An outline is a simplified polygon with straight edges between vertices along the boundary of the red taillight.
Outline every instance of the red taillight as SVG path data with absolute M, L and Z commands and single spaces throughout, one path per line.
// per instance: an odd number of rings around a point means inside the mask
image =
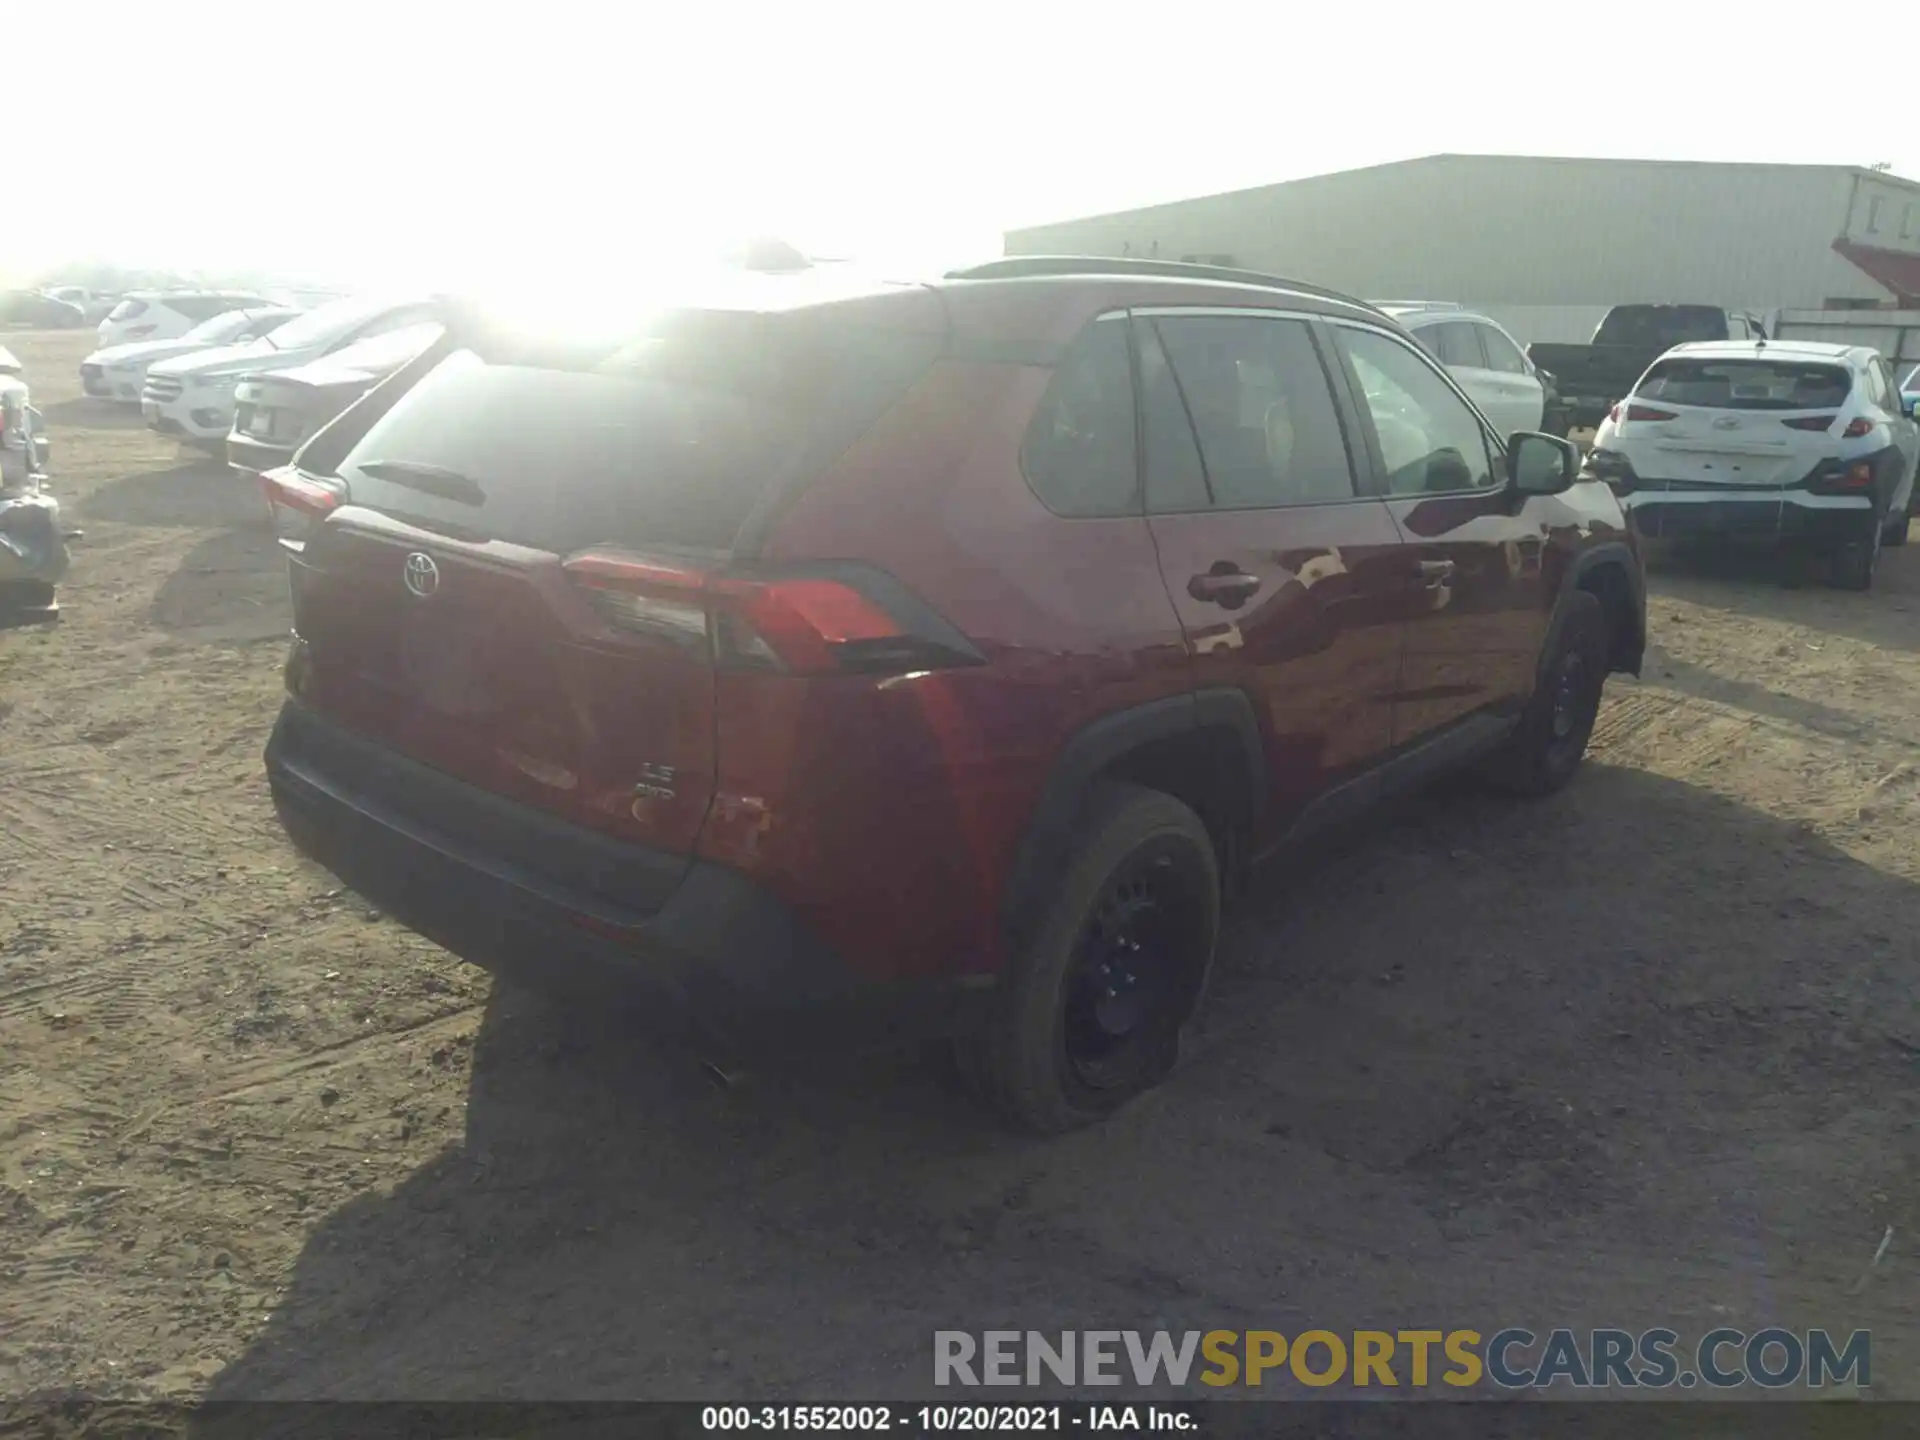
M 1805 431 L 1818 432 L 1827 431 L 1837 417 L 1831 414 L 1789 418 L 1781 422 L 1787 427 Z
M 299 554 L 320 523 L 343 502 L 343 492 L 336 487 L 317 481 L 290 468 L 284 468 L 263 473 L 261 480 L 277 539 L 292 553 Z
M 270 504 L 293 510 L 315 519 L 323 518 L 342 503 L 341 493 L 335 488 L 288 470 L 274 470 L 261 475 L 262 485 Z
M 859 567 L 845 567 L 852 575 L 749 578 L 714 573 L 669 561 L 596 550 L 567 559 L 565 570 L 588 591 L 602 617 L 617 628 L 712 645 L 716 661 L 730 668 L 769 669 L 800 675 L 895 672 L 980 662 L 981 656 L 949 625 L 909 600 L 904 618 L 861 587 Z
M 1677 413 L 1644 405 L 1630 404 L 1626 410 L 1626 419 L 1630 421 L 1667 421 L 1677 418 Z
M 1871 489 L 1874 479 L 1872 461 L 1858 460 L 1841 468 L 1837 462 L 1833 462 L 1833 468 L 1817 473 L 1808 483 L 1810 488 L 1824 492 L 1857 492 Z
M 1867 417 L 1861 416 L 1851 420 L 1842 432 L 1843 438 L 1859 438 L 1865 436 L 1871 432 L 1874 422 Z

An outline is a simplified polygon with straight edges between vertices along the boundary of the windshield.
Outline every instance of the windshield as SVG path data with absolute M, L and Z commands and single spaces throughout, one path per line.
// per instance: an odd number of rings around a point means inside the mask
M 126 299 L 119 302 L 109 314 L 108 320 L 114 322 L 126 321 L 138 317 L 149 307 L 144 299 Z
M 240 337 L 248 330 L 252 322 L 248 313 L 243 311 L 231 311 L 216 316 L 195 326 L 180 338 L 184 341 L 211 345 L 227 343 Z
M 1594 344 L 1660 349 L 1691 341 L 1723 340 L 1728 338 L 1725 312 L 1715 307 L 1668 305 L 1629 305 L 1614 307 L 1603 320 L 1594 337 Z
M 396 368 L 424 350 L 441 336 L 443 328 L 438 322 L 427 322 L 364 340 L 335 353 L 326 361 L 348 367 Z
M 282 349 L 301 349 L 323 345 L 338 338 L 391 308 L 391 302 L 360 299 L 346 299 L 323 306 L 279 328 L 268 339 L 274 347 Z
M 1840 366 L 1779 361 L 1672 358 L 1656 363 L 1636 391 L 1640 398 L 1694 407 L 1748 410 L 1797 410 L 1832 409 L 1844 403 L 1852 386 L 1849 373 Z

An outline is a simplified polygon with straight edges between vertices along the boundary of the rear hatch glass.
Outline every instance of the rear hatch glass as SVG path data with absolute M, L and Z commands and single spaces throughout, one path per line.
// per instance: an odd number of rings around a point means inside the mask
M 791 315 L 692 312 L 666 318 L 652 333 L 576 368 L 491 361 L 467 350 L 450 355 L 362 438 L 337 467 L 353 502 L 422 523 L 562 554 L 597 543 L 725 550 L 756 503 L 776 484 L 803 477 L 853 441 L 930 361 L 937 341 L 926 334 L 839 328 Z M 418 478 L 431 472 L 447 472 L 467 483 L 436 487 Z
M 1693 407 L 1785 411 L 1831 409 L 1844 403 L 1852 389 L 1849 373 L 1844 367 L 1826 364 L 1754 359 L 1717 359 L 1678 357 L 1657 361 L 1637 388 L 1640 398 Z
M 1775 487 L 1796 483 L 1819 461 L 1835 452 L 1831 429 L 1851 391 L 1850 373 L 1842 366 L 1775 359 L 1672 357 L 1655 363 L 1637 388 L 1627 414 L 1629 428 L 1653 448 L 1648 476 L 1704 485 Z
M 907 306 L 919 327 L 909 332 L 832 320 L 831 307 L 795 313 L 679 312 L 623 344 L 547 353 L 489 345 L 451 352 L 369 427 L 334 469 L 349 502 L 318 530 L 294 564 L 296 628 L 308 647 L 304 700 L 360 733 L 475 785 L 621 839 L 690 854 L 713 790 L 715 768 L 715 683 L 701 604 L 651 606 L 645 627 L 625 626 L 561 567 L 561 556 L 594 546 L 725 552 L 769 489 L 827 465 L 915 381 L 944 343 L 923 306 Z

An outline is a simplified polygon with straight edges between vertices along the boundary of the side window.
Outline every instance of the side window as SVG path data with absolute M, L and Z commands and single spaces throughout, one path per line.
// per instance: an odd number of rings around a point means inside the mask
M 1138 514 L 1133 382 L 1125 317 L 1114 315 L 1095 320 L 1075 338 L 1058 365 L 1024 438 L 1022 456 L 1028 480 L 1043 503 L 1058 515 L 1083 518 Z
M 1332 502 L 1355 498 L 1354 476 L 1328 377 L 1306 321 L 1258 316 L 1163 316 L 1144 323 L 1156 336 L 1198 441 L 1203 485 L 1212 509 L 1235 510 Z M 1158 484 L 1149 483 L 1155 509 L 1165 509 Z M 1143 381 L 1149 365 L 1143 353 Z
M 1391 494 L 1410 495 L 1493 488 L 1494 472 L 1485 432 L 1475 414 L 1417 353 L 1399 341 L 1381 333 L 1342 326 L 1335 332 L 1356 376 L 1378 440 Z
M 1527 374 L 1527 367 L 1524 357 L 1516 346 L 1503 332 L 1488 325 L 1476 325 L 1487 356 L 1487 369 L 1508 374 Z
M 1188 403 L 1153 320 L 1142 318 L 1133 325 L 1139 358 L 1141 429 L 1148 513 L 1175 514 L 1211 509 L 1212 498 L 1188 409 Z
M 1733 314 L 1728 314 L 1727 321 L 1728 338 L 1735 340 L 1751 338 L 1749 329 L 1743 317 Z
M 1487 363 L 1475 326 L 1467 322 L 1453 321 L 1428 327 L 1433 340 L 1426 347 L 1446 365 L 1486 369 Z

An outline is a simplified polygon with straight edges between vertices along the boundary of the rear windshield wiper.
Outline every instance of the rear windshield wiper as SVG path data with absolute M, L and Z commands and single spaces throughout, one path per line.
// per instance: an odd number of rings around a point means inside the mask
M 483 488 L 468 476 L 446 468 L 422 462 L 395 460 L 373 460 L 353 467 L 371 478 L 383 480 L 467 505 L 478 506 L 485 504 L 487 496 Z

